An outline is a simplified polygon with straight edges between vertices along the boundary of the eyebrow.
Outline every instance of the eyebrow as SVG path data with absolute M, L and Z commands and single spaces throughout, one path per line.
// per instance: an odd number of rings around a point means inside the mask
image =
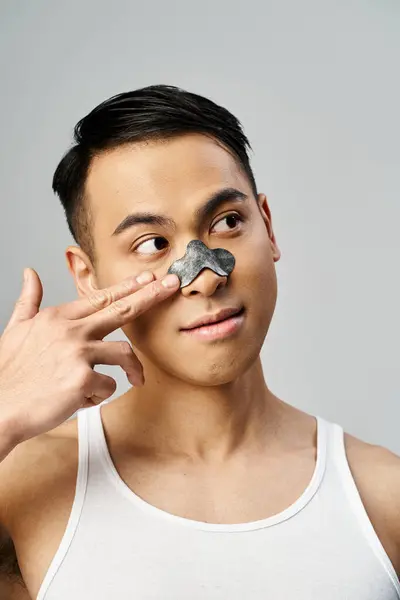
M 246 194 L 234 188 L 228 187 L 220 190 L 213 194 L 203 205 L 196 209 L 195 214 L 195 220 L 198 225 L 202 224 L 219 206 L 228 201 L 243 202 L 249 197 Z M 157 225 L 168 228 L 176 229 L 176 224 L 173 219 L 165 215 L 148 212 L 130 213 L 117 227 L 110 237 L 119 235 L 124 231 L 136 225 L 144 224 Z

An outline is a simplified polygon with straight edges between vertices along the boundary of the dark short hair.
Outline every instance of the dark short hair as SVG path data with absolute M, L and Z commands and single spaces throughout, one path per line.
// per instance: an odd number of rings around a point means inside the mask
M 218 105 L 209 99 L 174 86 L 159 84 L 116 95 L 101 103 L 77 123 L 74 129 L 74 145 L 64 154 L 55 171 L 52 184 L 53 190 L 59 197 L 65 213 L 69 229 L 75 241 L 86 253 L 95 265 L 96 259 L 92 230 L 92 215 L 85 193 L 85 184 L 91 160 L 103 151 L 129 143 L 166 139 L 190 132 L 202 133 L 214 138 L 231 151 L 248 177 L 255 197 L 257 196 L 257 190 L 247 151 L 252 149 L 239 120 L 226 109 Z

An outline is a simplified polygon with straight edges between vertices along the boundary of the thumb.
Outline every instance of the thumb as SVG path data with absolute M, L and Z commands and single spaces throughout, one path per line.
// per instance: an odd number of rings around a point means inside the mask
M 24 321 L 32 318 L 39 312 L 39 308 L 43 297 L 43 287 L 39 276 L 35 270 L 27 267 L 24 271 L 24 279 L 21 293 L 16 303 L 10 320 L 7 326 L 7 329 L 18 322 Z

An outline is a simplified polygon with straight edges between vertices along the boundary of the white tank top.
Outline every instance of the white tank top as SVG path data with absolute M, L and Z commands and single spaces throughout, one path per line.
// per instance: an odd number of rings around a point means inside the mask
M 257 521 L 235 524 L 215 524 L 192 520 L 169 513 L 150 504 L 133 492 L 120 477 L 109 454 L 101 418 L 100 406 L 78 410 L 79 462 L 74 502 L 63 537 L 41 585 L 37 600 L 240 600 L 246 598 L 253 600 L 398 600 L 400 596 L 400 583 L 394 568 L 365 511 L 346 458 L 342 426 L 317 416 L 317 458 L 313 476 L 304 492 L 293 504 L 277 514 Z

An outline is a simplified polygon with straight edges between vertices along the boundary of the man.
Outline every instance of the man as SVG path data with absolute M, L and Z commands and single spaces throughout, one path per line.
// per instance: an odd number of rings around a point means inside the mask
M 0 520 L 4 528 L 5 547 L 12 541 L 27 594 L 38 600 L 129 598 L 195 599 L 270 598 L 373 600 L 400 598 L 400 458 L 387 449 L 366 443 L 344 432 L 340 426 L 297 409 L 275 396 L 265 383 L 260 354 L 274 311 L 277 295 L 275 263 L 280 257 L 267 198 L 257 190 L 247 155 L 248 141 L 236 117 L 207 99 L 172 86 L 159 85 L 121 94 L 101 104 L 75 126 L 75 146 L 61 159 L 52 184 L 65 209 L 68 225 L 78 245 L 66 248 L 66 259 L 81 299 L 58 308 L 39 310 L 42 294 L 39 276 L 32 268 L 0 344 L 0 420 L 4 439 L 0 469 Z M 110 403 L 100 404 L 116 391 L 114 379 L 91 370 L 98 364 L 120 364 L 133 387 Z M 121 326 L 130 343 L 104 342 L 102 337 Z M 168 272 L 179 274 L 171 288 L 163 288 L 160 282 Z M 149 276 L 141 283 L 132 280 L 143 272 Z M 66 420 L 80 408 L 77 419 Z

